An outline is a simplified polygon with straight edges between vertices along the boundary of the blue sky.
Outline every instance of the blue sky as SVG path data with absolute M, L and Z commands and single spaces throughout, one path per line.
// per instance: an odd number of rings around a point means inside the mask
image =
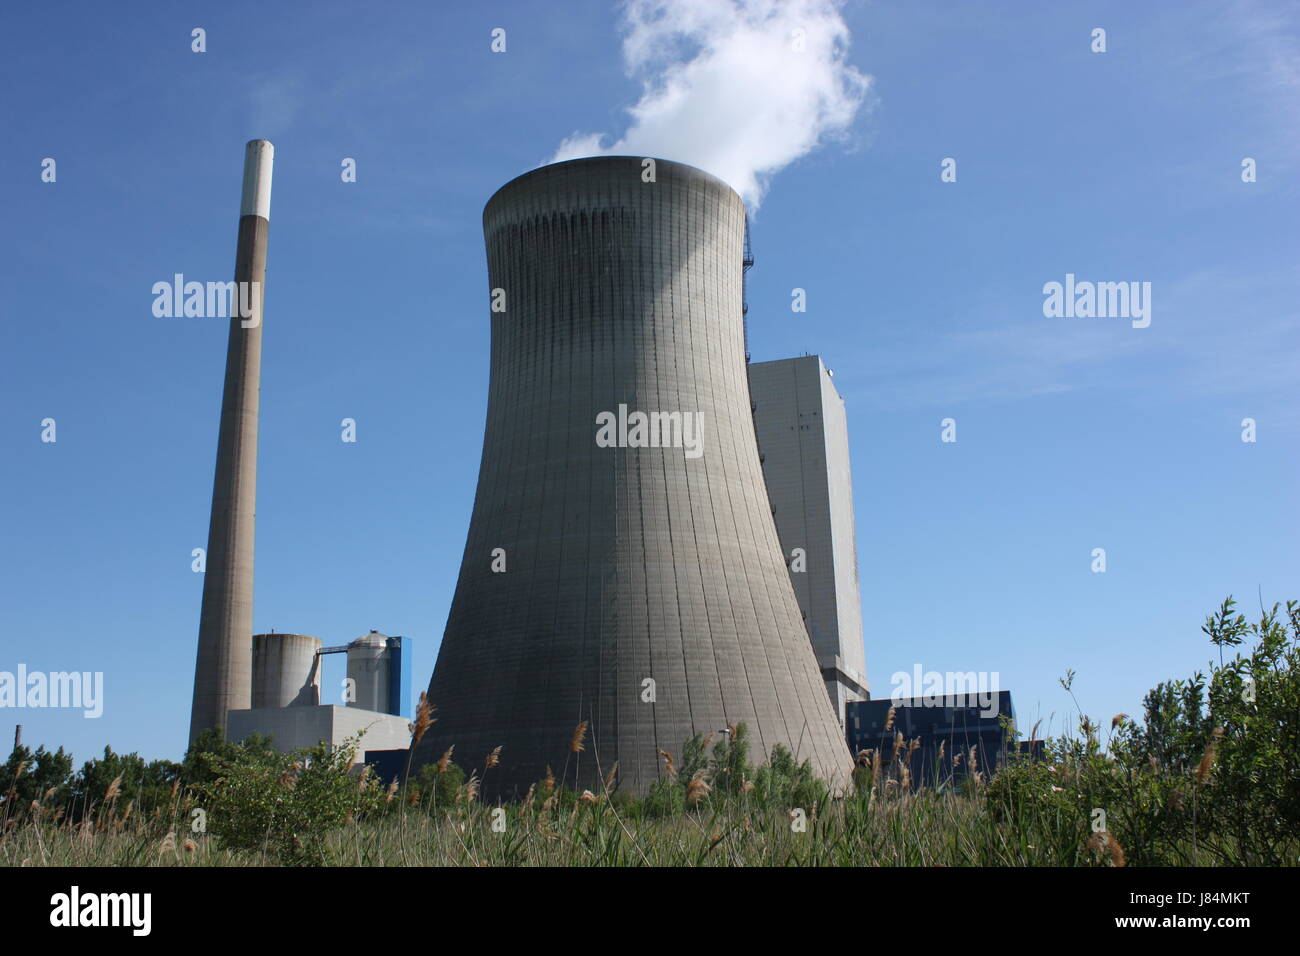
M 1055 680 L 1073 667 L 1080 704 L 1097 719 L 1140 711 L 1142 694 L 1159 680 L 1188 674 L 1212 656 L 1200 622 L 1230 592 L 1248 609 L 1300 596 L 1296 517 L 1300 169 L 1300 18 L 1288 3 L 846 3 L 850 63 L 872 83 L 849 129 L 774 175 L 753 226 L 749 340 L 755 361 L 819 352 L 848 403 L 869 678 L 882 696 L 897 669 L 995 670 L 1015 696 L 1021 724 L 1061 730 L 1073 705 Z M 464 545 L 482 443 L 489 332 L 480 210 L 501 183 L 545 161 L 574 132 L 622 133 L 642 87 L 624 71 L 618 7 L 568 1 L 558 4 L 147 3 L 26 5 L 10 11 L 0 43 L 0 96 L 9 146 L 0 153 L 6 311 L 0 342 L 0 669 L 104 671 L 104 716 L 57 710 L 4 711 L 4 734 L 21 721 L 27 743 L 68 746 L 82 760 L 103 747 L 178 758 L 187 735 L 201 587 L 189 553 L 205 544 L 227 326 L 221 320 L 154 318 L 151 285 L 174 275 L 226 281 L 232 273 L 243 142 L 261 136 L 276 143 L 263 362 L 255 629 L 306 632 L 336 645 L 374 628 L 415 640 L 415 686 L 430 675 Z M 1044 317 L 1042 286 L 1069 273 L 1091 280 L 1152 282 L 1152 323 Z M 342 417 L 358 421 L 357 444 L 338 440 Z M 792 288 L 807 289 L 808 313 L 790 313 Z M 340 182 L 341 158 L 357 159 L 358 182 Z M 940 443 L 940 419 L 957 420 L 957 443 Z M 489 51 L 492 28 L 507 29 L 507 53 Z M 57 419 L 58 443 L 40 442 L 44 417 Z M 56 158 L 57 183 L 40 182 L 42 158 Z M 942 158 L 957 159 L 958 181 L 940 182 Z M 207 30 L 207 53 L 190 52 L 193 27 Z M 1107 52 L 1090 52 L 1092 28 L 1107 30 Z M 1242 158 L 1257 160 L 1258 182 L 1241 182 Z M 1090 571 L 1095 547 L 1107 549 L 1107 573 Z M 1258 441 L 1240 441 L 1244 417 L 1257 420 Z

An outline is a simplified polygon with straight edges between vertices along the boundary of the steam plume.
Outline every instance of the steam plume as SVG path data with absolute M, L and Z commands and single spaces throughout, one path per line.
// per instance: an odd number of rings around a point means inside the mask
M 752 211 L 759 205 L 772 175 L 824 142 L 845 134 L 866 97 L 872 79 L 845 62 L 850 35 L 834 0 L 628 0 L 625 8 L 623 54 L 628 75 L 643 81 L 643 95 L 628 111 L 632 122 L 621 138 L 604 147 L 605 133 L 574 133 L 562 143 L 550 162 L 602 154 L 657 156 L 698 166 L 730 183 Z

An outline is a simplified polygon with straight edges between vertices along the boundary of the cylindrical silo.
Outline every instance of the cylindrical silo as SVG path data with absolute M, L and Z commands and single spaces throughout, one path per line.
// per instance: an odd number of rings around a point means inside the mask
M 291 706 L 317 706 L 320 701 L 320 675 L 318 651 L 322 645 L 320 639 L 308 635 L 273 633 L 254 635 L 252 639 L 252 708 L 279 708 Z
M 371 632 L 349 643 L 347 653 L 347 677 L 354 682 L 355 699 L 350 706 L 382 713 L 392 713 L 390 695 L 392 661 L 388 652 L 388 637 L 375 631 Z
M 463 562 L 429 693 L 437 719 L 416 749 L 415 767 L 455 745 L 455 760 L 473 768 L 500 745 L 500 763 L 483 778 L 487 798 L 521 793 L 551 770 L 577 788 L 592 787 L 617 761 L 622 786 L 643 793 L 663 770 L 659 750 L 679 755 L 684 740 L 743 722 L 748 726 L 751 758 L 760 762 L 779 742 L 831 783 L 844 784 L 852 764 L 811 649 L 778 541 L 760 466 L 748 393 L 742 323 L 743 202 L 724 182 L 692 166 L 638 157 L 600 157 L 548 165 L 513 180 L 492 196 L 483 213 L 491 314 L 490 383 L 480 475 Z M 571 746 L 579 723 L 587 722 L 580 752 Z

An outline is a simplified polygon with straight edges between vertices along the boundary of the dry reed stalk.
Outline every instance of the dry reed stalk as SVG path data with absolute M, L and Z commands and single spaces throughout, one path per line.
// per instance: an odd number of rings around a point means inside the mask
M 686 795 L 686 802 L 691 805 L 696 803 L 710 792 L 712 788 L 704 779 L 705 770 L 701 769 L 694 774 L 688 784 Z
M 462 793 L 466 803 L 473 803 L 477 798 L 480 787 L 480 782 L 476 770 L 472 772 L 469 780 L 462 789 Z
M 1087 847 L 1098 857 L 1104 855 L 1108 857 L 1112 867 L 1122 867 L 1126 865 L 1126 859 L 1122 848 L 1112 834 L 1105 830 L 1094 832 L 1087 842 Z
M 658 752 L 665 762 L 665 769 L 670 779 L 675 779 L 677 776 L 677 771 L 674 765 L 671 754 L 665 750 L 660 749 Z
M 1224 727 L 1218 727 L 1213 730 L 1195 774 L 1197 785 L 1203 785 L 1210 774 L 1215 757 L 1217 744 L 1224 734 Z
M 578 724 L 570 741 L 569 746 L 570 751 L 574 753 L 584 752 L 585 748 L 584 743 L 588 726 L 588 722 L 584 720 Z
M 434 720 L 432 718 L 432 708 L 427 696 L 427 692 L 422 691 L 419 696 L 415 720 L 411 726 L 412 736 L 412 749 L 416 746 Z

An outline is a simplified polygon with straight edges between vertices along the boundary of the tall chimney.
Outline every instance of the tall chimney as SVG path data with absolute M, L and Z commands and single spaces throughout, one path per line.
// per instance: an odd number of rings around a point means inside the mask
M 230 328 L 206 561 L 189 741 L 211 727 L 226 728 L 226 711 L 251 707 L 251 662 L 256 472 L 264 282 L 268 236 L 273 147 L 267 140 L 252 140 L 246 148 Z

